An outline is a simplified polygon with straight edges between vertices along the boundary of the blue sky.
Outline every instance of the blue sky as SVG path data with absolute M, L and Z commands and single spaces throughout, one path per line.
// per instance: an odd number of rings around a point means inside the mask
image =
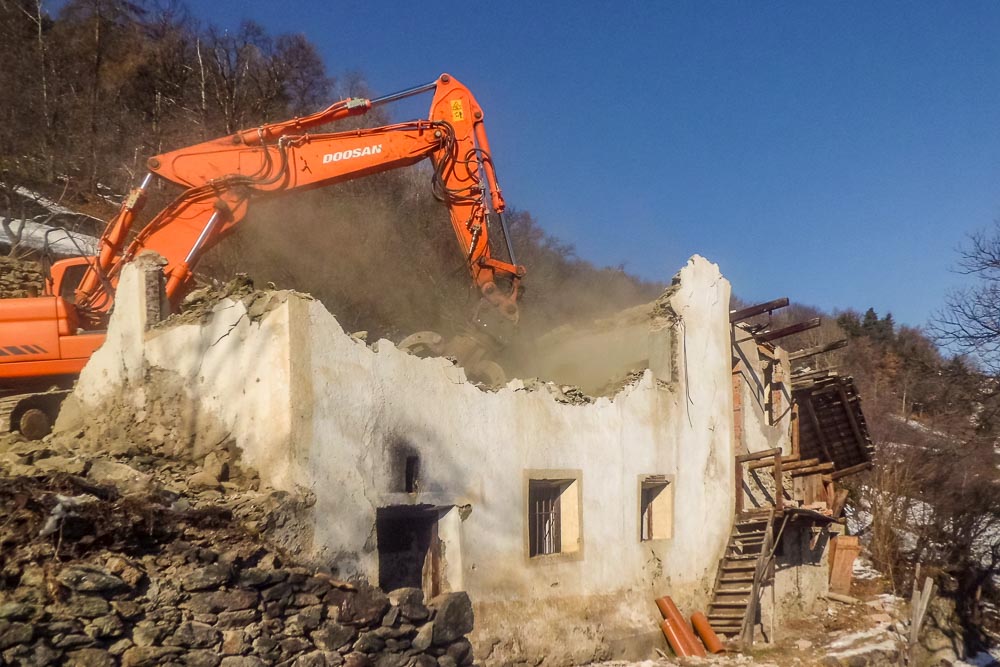
M 217 0 L 192 7 L 196 16 L 226 27 L 250 17 L 274 32 L 302 32 L 318 46 L 332 74 L 361 71 L 377 95 L 431 80 L 446 70 L 468 85 L 482 104 L 498 173 L 508 204 L 532 212 L 547 231 L 575 244 L 581 256 L 602 264 L 620 264 L 647 278 L 667 279 L 695 252 L 717 262 L 743 299 L 764 300 L 781 296 L 826 308 L 875 308 L 911 325 L 924 323 L 959 277 L 948 271 L 967 232 L 990 225 L 1000 213 L 1000 2 L 562 2 L 418 3 L 359 1 L 292 2 Z M 407 106 L 399 118 L 418 115 Z

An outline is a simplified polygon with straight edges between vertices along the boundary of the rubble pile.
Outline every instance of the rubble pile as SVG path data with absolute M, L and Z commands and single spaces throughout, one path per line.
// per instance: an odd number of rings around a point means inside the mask
M 152 455 L 91 456 L 49 442 L 27 442 L 12 436 L 0 441 L 0 643 L 0 665 L 170 665 L 244 667 L 263 665 L 349 665 L 353 667 L 455 667 L 472 664 L 471 645 L 465 637 L 473 628 L 472 608 L 466 593 L 443 594 L 425 603 L 420 589 L 402 589 L 386 594 L 365 584 L 338 581 L 335 571 L 304 565 L 270 539 L 309 499 L 260 488 L 255 475 L 240 469 L 223 454 L 209 455 L 200 467 L 184 460 Z
M 0 256 L 0 298 L 21 298 L 40 294 L 43 288 L 44 280 L 40 265 L 36 262 L 28 260 L 23 260 L 12 257 Z

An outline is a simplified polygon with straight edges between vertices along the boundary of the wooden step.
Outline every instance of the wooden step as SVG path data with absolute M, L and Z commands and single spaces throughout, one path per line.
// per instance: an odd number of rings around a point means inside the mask
M 738 539 L 763 539 L 766 534 L 766 531 L 754 531 L 752 532 L 735 532 L 731 533 L 730 537 L 730 541 Z
M 722 565 L 722 571 L 733 571 L 756 570 L 756 563 L 749 562 L 743 561 L 727 562 Z
M 742 561 L 746 561 L 751 559 L 758 560 L 762 555 L 759 551 L 758 553 L 746 554 L 729 554 L 724 557 L 728 561 L 733 560 Z
M 752 591 L 752 587 L 743 587 L 741 588 L 721 588 L 716 590 L 716 595 L 724 594 L 725 595 L 749 595 Z
M 709 624 L 715 632 L 721 635 L 737 635 L 743 631 L 743 623 L 736 623 L 726 624 L 719 621 L 708 621 Z
M 716 620 L 729 620 L 742 621 L 745 616 L 745 612 L 741 613 L 735 612 L 713 612 L 708 615 L 710 623 Z
M 748 574 L 729 574 L 723 573 L 719 580 L 720 585 L 729 584 L 748 583 L 752 583 L 753 579 L 753 576 Z
M 730 542 L 730 546 L 733 546 L 733 542 L 739 545 L 746 546 L 761 545 L 766 541 L 764 537 L 758 538 L 748 538 L 739 537 L 733 538 Z

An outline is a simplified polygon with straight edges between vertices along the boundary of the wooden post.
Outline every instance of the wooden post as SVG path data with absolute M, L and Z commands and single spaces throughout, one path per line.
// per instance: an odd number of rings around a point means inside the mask
M 736 487 L 735 510 L 737 518 L 742 514 L 744 509 L 743 474 L 743 464 L 738 455 L 735 461 L 735 483 Z
M 773 473 L 775 485 L 775 507 L 778 512 L 783 511 L 783 484 L 782 461 L 781 453 L 780 452 L 775 455 Z

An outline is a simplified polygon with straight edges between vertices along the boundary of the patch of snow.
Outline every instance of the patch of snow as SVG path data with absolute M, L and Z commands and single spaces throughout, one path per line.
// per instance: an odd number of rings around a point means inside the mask
M 14 235 L 13 239 L 1 225 L 0 227 L 0 245 L 10 246 L 19 233 L 21 235 L 19 246 L 34 250 L 42 250 L 47 242 L 49 250 L 55 255 L 61 257 L 87 255 L 96 255 L 99 240 L 92 236 L 28 220 L 14 220 L 9 224 Z
M 16 186 L 11 189 L 15 194 L 31 200 L 55 214 L 72 215 L 77 215 L 77 213 L 65 207 L 53 200 L 49 199 L 38 193 L 22 186 Z
M 873 568 L 871 562 L 863 556 L 860 556 L 855 559 L 852 568 L 854 580 L 875 580 L 880 578 L 881 574 Z
M 890 652 L 898 650 L 900 645 L 892 638 L 887 638 L 877 643 L 869 643 L 843 650 L 826 653 L 830 657 L 841 658 L 881 651 Z
M 839 651 L 841 649 L 845 649 L 863 641 L 877 638 L 884 634 L 884 626 L 882 627 L 876 627 L 861 631 L 845 635 L 828 645 L 828 649 L 835 651 Z

